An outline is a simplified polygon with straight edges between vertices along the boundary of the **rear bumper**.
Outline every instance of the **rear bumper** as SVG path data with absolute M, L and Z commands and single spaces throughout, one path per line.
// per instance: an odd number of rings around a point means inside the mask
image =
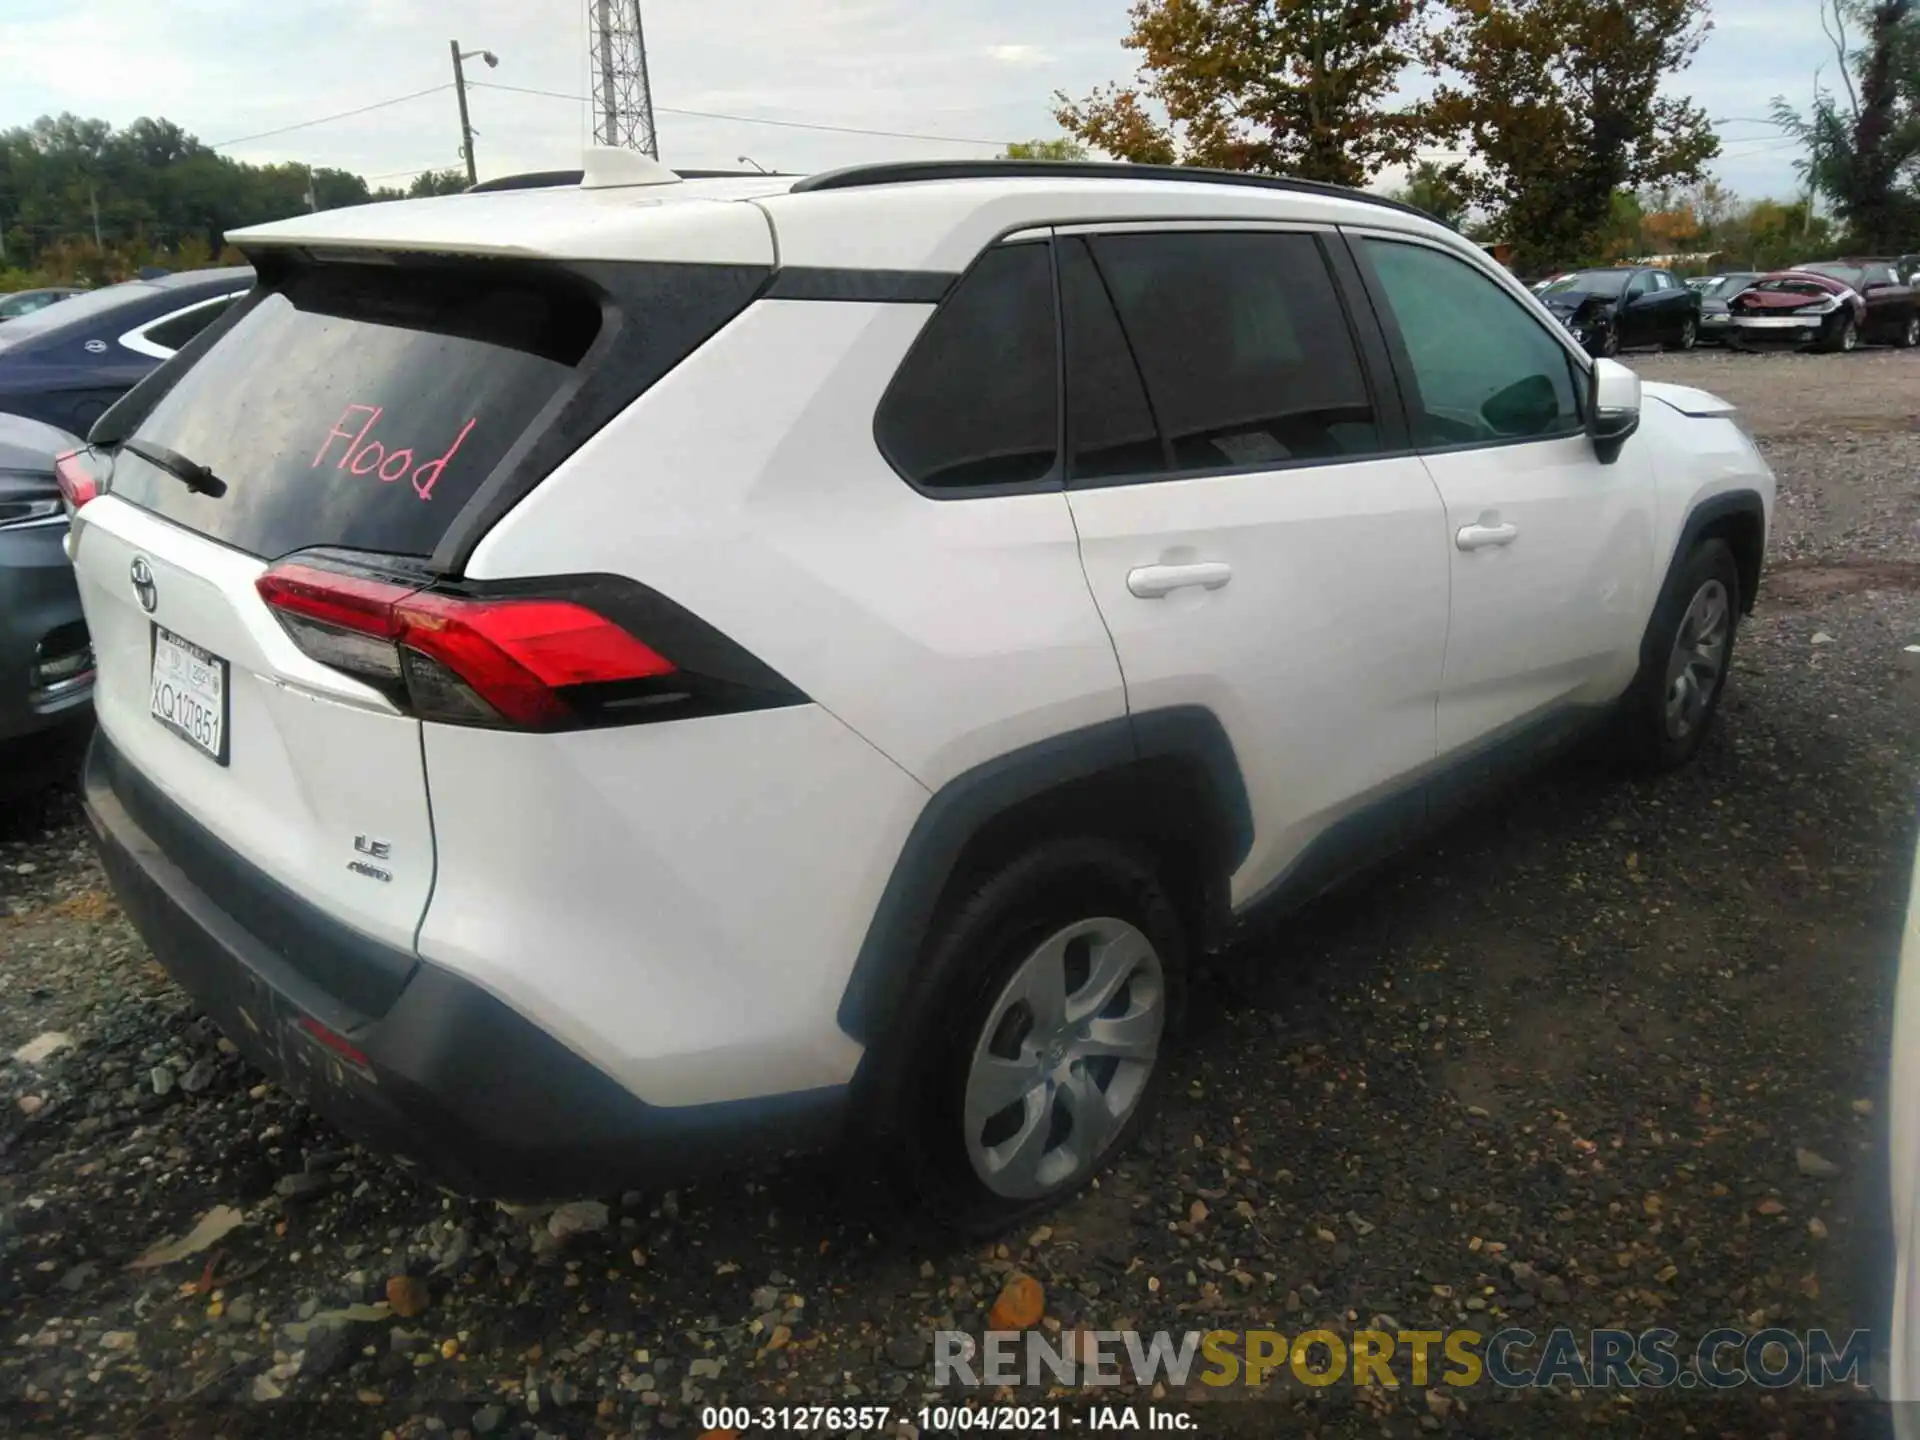
M 492 995 L 449 971 L 396 950 L 392 962 L 412 969 L 396 1000 L 378 1016 L 356 1012 L 234 920 L 232 897 L 274 883 L 225 847 L 121 760 L 103 733 L 96 736 L 85 767 L 85 806 L 114 892 L 160 963 L 256 1066 L 357 1140 L 409 1163 L 428 1180 L 464 1194 L 532 1202 L 672 1183 L 791 1151 L 824 1147 L 838 1135 L 848 1098 L 845 1087 L 687 1108 L 649 1106 Z M 205 888 L 164 853 L 149 829 L 178 833 L 184 826 L 198 830 L 195 870 L 203 880 L 209 853 L 220 855 L 219 885 Z M 310 1022 L 345 1038 L 366 1064 L 346 1059 L 313 1035 Z M 166 825 L 140 823 L 164 806 Z M 315 911 L 316 931 L 338 926 Z

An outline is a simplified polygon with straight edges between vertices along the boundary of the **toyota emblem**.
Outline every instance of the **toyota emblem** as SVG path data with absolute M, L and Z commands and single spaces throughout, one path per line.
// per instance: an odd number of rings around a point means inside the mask
M 130 576 L 135 593 L 144 610 L 150 613 L 157 608 L 157 591 L 151 566 L 145 556 L 136 556 L 131 563 Z

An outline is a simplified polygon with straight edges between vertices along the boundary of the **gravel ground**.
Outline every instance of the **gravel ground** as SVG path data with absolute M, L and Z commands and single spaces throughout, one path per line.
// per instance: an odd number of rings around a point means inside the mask
M 1032 1234 L 964 1247 L 928 1229 L 856 1160 L 812 1161 L 675 1194 L 614 1196 L 547 1216 L 446 1199 L 359 1150 L 243 1065 L 149 959 L 106 891 L 71 795 L 0 811 L 0 1057 L 53 1031 L 72 1042 L 41 1060 L 0 1063 L 0 1429 L 47 1434 L 604 1435 L 701 1431 L 703 1404 L 864 1400 L 909 1413 L 928 1394 L 927 1332 L 977 1328 L 1011 1270 L 1044 1284 L 1049 1324 L 1105 1329 L 1440 1327 L 1666 1325 L 1692 1340 L 1714 1326 L 1848 1329 L 1882 1324 L 1887 1259 L 1877 1138 L 1920 730 L 1920 501 L 1913 401 L 1920 357 L 1885 351 L 1830 357 L 1672 356 L 1635 361 L 1648 375 L 1712 388 L 1747 405 L 1781 478 L 1782 504 L 1760 612 L 1742 631 L 1722 725 L 1696 767 L 1654 783 L 1624 783 L 1569 762 L 1243 953 L 1248 981 L 1206 993 L 1145 1150 Z M 1861 1403 L 1579 1395 L 1310 1389 L 1287 1381 L 1253 1403 L 1194 1405 L 1200 1434 L 1877 1435 L 1880 1419 Z M 239 1223 L 205 1251 L 144 1269 L 130 1263 L 225 1206 Z

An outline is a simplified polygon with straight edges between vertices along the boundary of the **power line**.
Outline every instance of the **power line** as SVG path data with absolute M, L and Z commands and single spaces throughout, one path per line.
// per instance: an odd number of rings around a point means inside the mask
M 267 131 L 213 143 L 208 148 L 216 150 L 251 141 L 272 137 L 386 108 L 451 89 L 450 81 L 426 89 L 359 107 L 351 110 L 304 121 Z
M 690 117 L 785 128 L 900 139 L 1005 147 L 1008 141 L 896 131 L 739 115 L 655 105 L 657 112 Z M 588 97 L 556 91 L 517 86 L 494 82 L 470 81 L 470 88 L 482 88 L 587 103 Z

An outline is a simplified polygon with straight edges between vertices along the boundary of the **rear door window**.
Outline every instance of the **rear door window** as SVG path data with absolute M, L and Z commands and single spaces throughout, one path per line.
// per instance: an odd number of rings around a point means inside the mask
M 1068 237 L 1058 242 L 1058 260 L 1065 333 L 1068 419 L 1068 476 L 1070 481 L 1156 474 L 1169 468 L 1156 421 L 1127 336 L 1120 324 L 1110 296 L 1085 240 Z
M 408 556 L 429 556 L 460 510 L 573 376 L 600 327 L 600 308 L 590 290 L 562 275 L 530 275 L 509 266 L 340 265 L 298 267 L 272 286 L 158 403 L 136 433 L 211 468 L 227 487 L 219 497 L 193 493 L 175 478 L 123 452 L 115 462 L 113 493 L 229 545 L 267 558 L 322 545 Z M 210 324 L 218 306 L 185 318 Z
M 895 376 L 875 415 L 875 439 L 894 469 L 920 489 L 938 493 L 986 491 L 1044 481 L 1054 474 L 1058 446 L 1059 382 L 1052 268 L 1045 242 L 1022 242 L 991 249 L 975 264 L 931 318 Z
M 1094 235 L 1088 243 L 1122 333 L 1145 381 L 1145 399 L 1164 436 L 1173 471 L 1184 473 L 1265 468 L 1375 454 L 1382 448 L 1374 408 L 1336 287 L 1315 237 L 1308 233 L 1196 231 Z M 1145 455 L 1134 419 L 1110 419 L 1089 460 Z M 1108 367 L 1122 376 L 1092 387 L 1114 416 L 1124 416 L 1123 357 L 1115 352 Z M 1077 394 L 1093 383 L 1075 379 Z

